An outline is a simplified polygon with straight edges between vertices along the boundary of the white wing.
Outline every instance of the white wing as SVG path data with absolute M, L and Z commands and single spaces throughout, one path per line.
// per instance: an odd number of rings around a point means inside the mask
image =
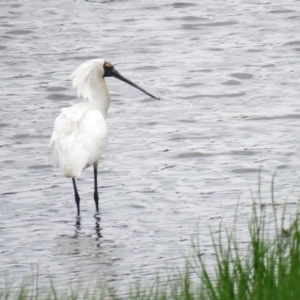
M 107 141 L 107 128 L 105 120 L 101 113 L 88 103 L 83 101 L 68 108 L 63 108 L 61 114 L 55 119 L 54 130 L 50 142 L 50 146 L 52 150 L 52 160 L 53 166 L 62 169 L 63 173 L 66 177 L 75 177 L 79 176 L 82 170 L 98 161 L 105 148 Z

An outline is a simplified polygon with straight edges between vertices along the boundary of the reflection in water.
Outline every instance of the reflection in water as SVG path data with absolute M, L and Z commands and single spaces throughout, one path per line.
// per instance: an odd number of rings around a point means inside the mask
M 96 239 L 95 239 L 97 243 L 96 246 L 99 247 L 100 247 L 100 238 L 102 238 L 103 237 L 101 233 L 100 221 L 101 219 L 99 213 L 97 213 L 94 215 L 95 221 L 95 227 L 94 227 L 96 235 Z M 81 216 L 76 216 L 75 228 L 74 237 L 75 238 L 77 239 L 78 238 L 80 233 L 81 233 L 82 228 L 81 223 Z
M 81 228 L 81 216 L 76 216 L 75 229 L 74 239 L 75 238 L 77 238 L 80 232 Z
M 95 221 L 96 219 L 95 225 L 96 239 L 97 243 L 97 247 L 100 247 L 100 238 L 102 238 L 101 231 L 100 222 L 100 218 L 99 213 L 97 213 L 94 215 Z
M 83 286 L 96 278 L 96 282 L 106 282 L 116 276 L 113 269 L 114 265 L 114 261 L 111 256 L 112 254 L 112 248 L 114 243 L 105 243 L 101 233 L 102 229 L 100 225 L 100 221 L 101 219 L 99 214 L 85 218 L 76 216 L 75 223 L 71 223 L 72 230 L 71 234 L 62 234 L 55 239 L 55 247 L 52 248 L 52 255 L 58 258 L 67 275 L 65 284 L 73 282 L 81 282 Z M 55 281 L 59 286 L 62 282 Z

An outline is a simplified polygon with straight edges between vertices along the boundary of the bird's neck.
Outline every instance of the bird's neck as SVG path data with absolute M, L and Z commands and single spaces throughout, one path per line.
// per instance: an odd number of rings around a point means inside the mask
M 101 78 L 98 82 L 97 86 L 94 86 L 93 91 L 91 94 L 91 98 L 90 96 L 89 101 L 93 106 L 101 112 L 104 117 L 106 117 L 110 103 L 110 98 L 107 86 L 103 78 Z

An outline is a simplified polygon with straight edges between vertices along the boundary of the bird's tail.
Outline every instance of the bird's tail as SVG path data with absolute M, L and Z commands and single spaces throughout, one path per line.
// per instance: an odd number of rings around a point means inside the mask
M 85 150 L 83 145 L 81 143 L 75 142 L 75 134 L 71 134 L 70 136 L 65 137 L 61 137 L 55 141 L 52 145 L 52 162 L 53 166 L 61 169 L 65 177 L 72 178 L 78 177 L 83 170 L 88 166 L 88 162 L 86 158 L 87 157 L 84 153 Z

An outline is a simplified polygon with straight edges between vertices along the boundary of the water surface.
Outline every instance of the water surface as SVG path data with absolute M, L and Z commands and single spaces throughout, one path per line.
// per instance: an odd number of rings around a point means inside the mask
M 297 202 L 300 170 L 299 151 L 300 118 L 299 87 L 300 46 L 299 31 L 299 1 L 221 1 L 153 1 L 90 1 L 52 0 L 38 2 L 30 0 L 2 0 L 0 6 L 0 80 L 0 177 L 1 181 L 0 240 L 0 284 L 8 278 L 19 280 L 38 265 L 42 284 L 51 273 L 57 285 L 64 286 L 71 282 L 94 280 L 113 281 L 121 288 L 138 276 L 149 277 L 158 268 L 169 262 L 178 262 L 182 252 L 186 251 L 197 223 L 205 259 L 209 262 L 213 259 L 208 223 L 216 231 L 221 217 L 225 216 L 225 222 L 231 224 L 236 205 L 240 201 L 239 231 L 246 231 L 251 202 L 249 187 L 255 190 L 260 169 L 264 201 L 269 202 L 270 183 L 273 172 L 280 166 L 277 176 L 277 195 L 279 201 Z M 78 181 L 82 211 L 81 225 L 76 225 L 76 210 L 71 182 L 51 167 L 48 145 L 55 118 L 63 107 L 79 102 L 68 78 L 78 64 L 90 59 L 99 57 L 118 64 L 117 69 L 134 81 L 160 94 L 162 101 L 157 101 L 114 79 L 107 79 L 112 101 L 107 119 L 109 131 L 109 143 L 99 166 L 100 224 L 94 217 L 93 184 L 92 169 L 86 170 Z

